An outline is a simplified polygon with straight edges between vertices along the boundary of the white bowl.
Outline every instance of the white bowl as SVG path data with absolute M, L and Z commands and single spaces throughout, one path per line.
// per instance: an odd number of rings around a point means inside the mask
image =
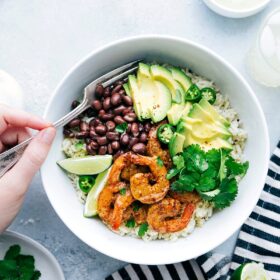
M 214 0 L 203 0 L 206 5 L 212 10 L 218 14 L 226 17 L 233 18 L 243 18 L 251 16 L 261 11 L 269 4 L 271 0 L 264 0 L 264 2 L 259 4 L 257 4 L 253 7 L 249 9 L 244 9 L 240 10 L 234 9 L 229 8 L 218 3 Z
M 55 162 L 65 157 L 60 149 L 63 138 L 62 129 L 59 129 L 52 148 L 41 172 L 44 186 L 50 202 L 61 219 L 73 233 L 91 247 L 109 256 L 128 262 L 144 264 L 160 264 L 173 263 L 193 258 L 211 250 L 229 238 L 242 224 L 247 218 L 257 202 L 264 184 L 268 166 L 269 154 L 269 139 L 264 115 L 256 97 L 244 78 L 229 64 L 210 50 L 204 47 L 189 41 L 177 38 L 164 36 L 144 36 L 125 39 L 108 45 L 93 52 L 72 68 L 58 86 L 49 102 L 45 114 L 45 118 L 51 121 L 55 121 L 68 112 L 72 101 L 81 95 L 84 86 L 102 74 L 118 66 L 139 58 L 177 65 L 190 67 L 194 72 L 214 80 L 224 93 L 229 95 L 232 105 L 239 113 L 248 133 L 248 141 L 245 151 L 245 158 L 250 161 L 250 168 L 247 175 L 241 183 L 239 189 L 239 194 L 232 206 L 216 214 L 201 228 L 197 229 L 188 238 L 182 238 L 175 242 L 159 241 L 145 242 L 139 239 L 120 236 L 112 232 L 98 219 L 87 219 L 83 217 L 83 207 L 78 200 L 69 180 Z

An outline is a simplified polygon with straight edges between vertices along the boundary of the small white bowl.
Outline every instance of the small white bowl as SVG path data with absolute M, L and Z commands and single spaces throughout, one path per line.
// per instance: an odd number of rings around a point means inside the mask
M 269 140 L 266 121 L 259 103 L 254 93 L 246 81 L 230 64 L 210 50 L 193 42 L 178 38 L 167 36 L 150 35 L 130 38 L 118 41 L 94 51 L 72 68 L 60 83 L 49 102 L 44 115 L 47 120 L 55 121 L 67 113 L 73 100 L 81 96 L 84 86 L 99 76 L 116 67 L 137 59 L 143 59 L 188 67 L 196 73 L 206 77 L 214 81 L 224 94 L 228 95 L 233 107 L 239 114 L 248 134 L 248 141 L 244 153 L 244 158 L 250 161 L 250 167 L 247 174 L 240 184 L 238 196 L 232 205 L 222 211 L 215 213 L 212 218 L 186 238 L 181 238 L 175 242 L 159 240 L 147 242 L 131 237 L 123 237 L 112 232 L 97 218 L 89 219 L 83 217 L 83 206 L 79 201 L 70 180 L 56 164 L 57 160 L 64 158 L 61 148 L 63 137 L 62 128 L 59 129 L 51 150 L 41 170 L 42 180 L 47 195 L 53 207 L 59 216 L 72 232 L 91 247 L 109 256 L 128 262 L 146 264 L 161 264 L 174 263 L 194 258 L 207 252 L 219 245 L 232 235 L 244 222 L 251 213 L 259 198 L 266 178 L 269 158 Z
M 226 17 L 233 18 L 243 18 L 251 16 L 261 11 L 269 4 L 271 0 L 265 0 L 263 3 L 255 5 L 255 7 L 248 9 L 241 10 L 233 9 L 229 8 L 218 3 L 214 0 L 203 0 L 206 5 L 212 10 L 218 14 Z

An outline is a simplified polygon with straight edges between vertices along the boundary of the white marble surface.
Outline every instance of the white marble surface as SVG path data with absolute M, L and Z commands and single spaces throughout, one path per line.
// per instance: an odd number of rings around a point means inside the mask
M 262 104 L 268 122 L 272 150 L 280 136 L 280 89 L 268 89 L 258 85 L 248 76 L 244 63 L 244 59 L 263 18 L 274 8 L 280 5 L 280 0 L 272 0 L 268 8 L 260 14 L 246 19 L 236 20 L 224 18 L 213 13 L 199 0 L 55 0 L 0 0 L 0 67 L 14 76 L 20 84 L 24 92 L 26 109 L 37 114 L 42 114 L 50 95 L 60 80 L 72 65 L 92 50 L 116 39 L 139 34 L 168 34 L 190 39 L 207 46 L 221 55 L 236 67 L 248 80 Z M 23 209 L 10 228 L 25 234 L 37 240 L 47 247 L 58 259 L 65 273 L 66 279 L 72 280 L 81 279 L 101 279 L 124 264 L 94 251 L 79 240 L 67 229 L 54 212 L 43 190 L 40 178 L 38 175 L 34 180 L 26 198 Z M 233 237 L 216 250 L 230 254 L 235 241 Z

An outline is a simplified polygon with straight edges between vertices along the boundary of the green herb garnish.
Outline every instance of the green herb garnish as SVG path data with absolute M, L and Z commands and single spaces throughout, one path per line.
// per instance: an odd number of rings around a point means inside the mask
M 124 123 L 118 124 L 115 129 L 116 131 L 120 133 L 123 133 L 127 130 L 128 126 L 128 125 L 125 121 Z
M 84 142 L 82 141 L 78 141 L 78 142 L 74 144 L 76 145 L 74 145 L 77 150 L 79 150 L 83 148 L 84 146 Z
M 19 245 L 12 245 L 8 250 L 5 255 L 3 260 L 0 260 L 0 280 L 35 280 L 39 279 L 41 275 L 40 271 L 35 270 L 35 261 L 33 256 L 27 255 L 21 255 L 20 253 L 21 249 Z
M 135 222 L 134 218 L 129 218 L 131 219 L 127 220 L 126 225 L 125 223 L 126 227 L 130 228 L 134 228 L 135 226 Z
M 125 195 L 126 193 L 126 188 L 121 188 L 123 189 L 119 189 L 121 190 L 119 191 L 121 195 Z
M 229 154 L 229 150 L 219 149 L 213 149 L 206 152 L 201 149 L 199 145 L 190 145 L 180 155 L 173 157 L 173 162 L 175 166 L 171 169 L 169 171 L 167 175 L 167 179 L 170 179 L 178 175 L 178 176 L 171 186 L 172 190 L 180 192 L 189 191 L 197 191 L 203 199 L 213 202 L 216 208 L 223 208 L 229 206 L 236 196 L 238 191 L 236 176 L 243 176 L 246 174 L 249 164 L 248 162 L 242 163 L 236 162 Z
M 148 229 L 148 223 L 146 222 L 142 224 L 141 224 L 138 231 L 138 235 L 139 237 L 143 237 L 147 231 Z
M 164 164 L 160 157 L 157 157 L 157 163 L 160 167 L 164 166 Z

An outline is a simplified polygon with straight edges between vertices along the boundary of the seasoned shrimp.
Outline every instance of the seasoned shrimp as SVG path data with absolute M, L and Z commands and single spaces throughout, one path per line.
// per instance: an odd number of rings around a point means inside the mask
M 133 197 L 141 202 L 145 204 L 151 204 L 159 201 L 163 199 L 169 189 L 169 182 L 166 178 L 167 171 L 165 166 L 157 164 L 157 157 L 148 157 L 139 155 L 131 154 L 131 161 L 133 164 L 145 166 L 149 167 L 151 173 L 138 173 L 134 175 L 130 178 L 130 186 Z M 156 183 L 151 184 L 152 179 Z
M 124 222 L 130 219 L 130 218 L 134 218 L 135 221 L 137 225 L 139 225 L 147 221 L 147 205 L 143 205 L 138 209 L 137 210 L 133 209 L 133 206 L 128 207 L 125 212 L 123 216 L 123 220 Z
M 170 191 L 169 193 L 171 197 L 178 200 L 183 203 L 193 203 L 195 204 L 201 201 L 201 199 L 198 193 L 194 191 L 195 192 L 180 192 Z
M 168 150 L 164 150 L 161 146 L 156 134 L 157 134 L 157 129 L 158 127 L 159 126 L 151 128 L 151 129 L 149 133 L 149 139 L 147 145 L 147 152 L 148 156 L 153 156 L 160 157 L 164 164 L 167 169 L 170 169 L 172 166 L 172 161 Z
M 127 166 L 122 170 L 121 175 L 121 179 L 126 181 L 130 181 L 130 178 L 137 173 L 144 173 L 148 172 L 149 169 L 144 166 L 138 166 L 134 164 L 129 164 L 131 165 Z
M 166 198 L 161 201 L 151 206 L 148 211 L 147 220 L 148 224 L 156 231 L 160 233 L 170 233 L 177 232 L 184 229 L 188 224 L 192 216 L 195 209 L 195 204 L 189 203 L 191 204 L 181 204 L 178 200 L 171 198 Z

